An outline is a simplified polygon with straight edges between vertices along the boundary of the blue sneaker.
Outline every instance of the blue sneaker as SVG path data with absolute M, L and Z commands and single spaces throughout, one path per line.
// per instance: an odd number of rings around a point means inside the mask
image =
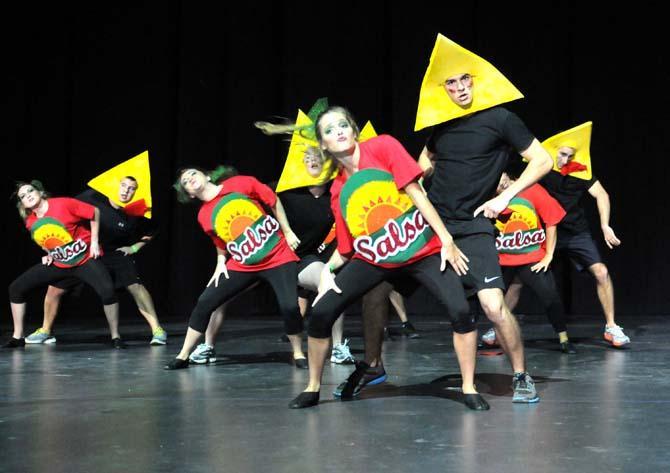
M 356 362 L 356 369 L 345 382 L 341 383 L 333 392 L 334 396 L 344 399 L 350 399 L 355 396 L 359 395 L 361 390 L 366 386 L 381 384 L 388 378 L 382 363 L 376 367 L 370 367 L 366 362 Z

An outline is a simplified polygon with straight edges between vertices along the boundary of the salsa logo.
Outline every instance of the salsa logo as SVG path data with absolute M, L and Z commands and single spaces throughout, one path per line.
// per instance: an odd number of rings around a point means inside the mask
M 365 259 L 375 263 L 389 263 L 400 264 L 410 260 L 433 237 L 433 231 L 405 192 L 398 190 L 391 174 L 380 169 L 364 169 L 351 176 L 342 188 L 340 203 L 343 217 L 351 234 L 354 238 L 354 250 Z
M 227 249 L 233 259 L 240 264 L 253 265 L 262 262 L 280 241 L 279 230 L 279 223 L 272 217 L 268 215 L 253 201 L 243 194 L 239 193 L 232 193 L 223 197 L 216 205 L 212 213 L 212 226 L 215 232 L 226 244 Z
M 45 217 L 38 220 L 31 228 L 31 237 L 39 246 L 48 251 L 49 255 L 57 262 L 65 266 L 75 266 L 86 257 L 88 248 L 86 242 L 80 239 L 74 240 L 63 224 L 57 220 L 51 217 Z
M 508 208 L 512 212 L 500 216 L 496 222 L 496 227 L 500 233 L 496 239 L 496 247 L 499 252 L 510 254 L 530 253 L 534 251 L 539 250 L 546 237 L 545 233 L 539 222 L 535 208 L 531 202 L 525 199 L 518 197 L 514 197 L 510 202 Z M 506 220 L 501 220 L 501 217 L 506 217 L 509 216 Z

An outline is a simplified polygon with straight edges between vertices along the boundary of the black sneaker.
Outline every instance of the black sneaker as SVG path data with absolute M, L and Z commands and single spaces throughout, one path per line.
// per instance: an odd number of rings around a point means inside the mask
M 25 340 L 23 337 L 18 339 L 12 337 L 2 346 L 5 348 L 13 348 L 24 347 L 25 345 Z
M 411 322 L 407 322 L 403 323 L 400 330 L 400 334 L 409 338 L 412 339 L 420 338 L 420 336 Z
M 345 399 L 349 399 L 359 394 L 363 387 L 380 384 L 387 380 L 387 376 L 382 363 L 376 367 L 370 367 L 366 362 L 356 362 L 356 369 L 345 382 L 341 383 L 333 392 L 333 396 Z
M 118 349 L 123 349 L 127 348 L 127 346 L 123 340 L 119 337 L 112 339 L 111 343 L 113 348 Z
M 175 358 L 168 363 L 164 367 L 165 370 L 173 370 L 184 369 L 189 368 L 189 362 L 188 360 L 184 360 L 177 358 Z

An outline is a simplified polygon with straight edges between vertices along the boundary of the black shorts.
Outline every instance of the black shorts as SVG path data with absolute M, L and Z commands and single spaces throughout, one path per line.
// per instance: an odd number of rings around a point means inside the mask
M 108 271 L 113 281 L 115 290 L 124 289 L 133 284 L 141 284 L 133 256 L 125 256 L 122 252 L 116 251 L 110 251 L 98 259 L 102 262 Z M 52 285 L 61 289 L 70 290 L 76 287 L 81 283 L 79 279 L 73 278 L 66 278 Z
M 580 271 L 587 269 L 594 264 L 601 263 L 602 259 L 596 244 L 589 232 L 583 232 L 576 234 L 572 234 L 558 231 L 556 251 L 566 254 L 570 259 L 577 270 Z
M 454 240 L 459 249 L 464 253 L 469 260 L 468 265 L 469 269 L 467 273 L 459 277 L 466 289 L 466 294 L 469 297 L 484 289 L 498 288 L 504 291 L 505 287 L 499 262 L 499 257 L 495 245 L 495 239 L 493 235 L 486 233 L 477 233 L 477 234 L 455 237 Z

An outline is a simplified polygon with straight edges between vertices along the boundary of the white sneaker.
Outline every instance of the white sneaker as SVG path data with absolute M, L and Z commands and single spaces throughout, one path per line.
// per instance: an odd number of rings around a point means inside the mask
M 497 346 L 496 334 L 494 328 L 490 328 L 483 336 L 482 334 L 481 340 L 484 345 L 492 347 L 493 346 Z
M 349 340 L 345 338 L 344 343 L 334 346 L 332 352 L 330 360 L 332 363 L 343 364 L 354 364 L 355 360 L 349 349 L 348 344 Z
M 212 363 L 217 360 L 215 351 L 214 347 L 205 343 L 202 343 L 197 346 L 194 351 L 190 354 L 189 358 L 189 362 L 197 364 L 203 364 Z
M 630 343 L 630 338 L 624 334 L 622 327 L 616 325 L 613 327 L 605 327 L 604 338 L 605 340 L 615 347 L 621 347 Z

